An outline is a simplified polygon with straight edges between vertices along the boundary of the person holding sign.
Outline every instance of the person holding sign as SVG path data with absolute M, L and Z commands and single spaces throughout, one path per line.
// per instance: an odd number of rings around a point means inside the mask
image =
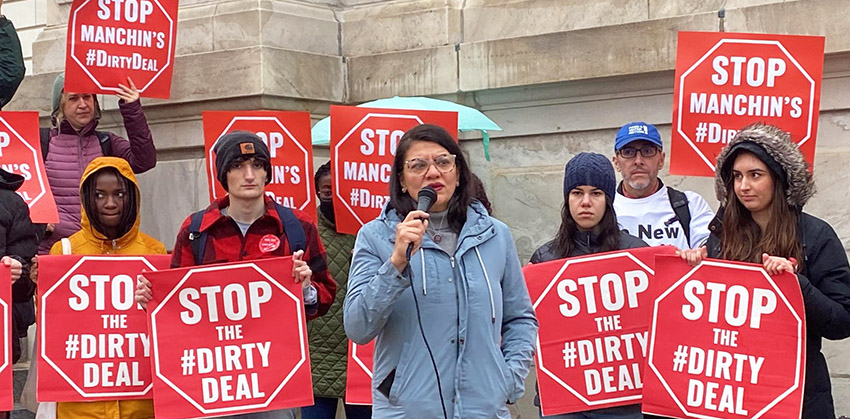
M 79 191 L 82 200 L 81 229 L 69 237 L 54 244 L 50 251 L 52 255 L 71 254 L 95 255 L 106 254 L 140 255 L 165 254 L 166 250 L 162 243 L 139 230 L 140 216 L 140 199 L 141 195 L 136 178 L 128 162 L 123 159 L 114 157 L 98 157 L 87 166 L 83 174 Z M 152 418 L 154 414 L 152 399 L 145 400 L 125 400 L 82 402 L 57 402 L 57 417 L 119 418 Z
M 835 418 L 829 374 L 825 359 L 821 351 L 822 339 L 838 340 L 850 337 L 850 268 L 842 243 L 831 226 L 822 220 L 803 212 L 802 208 L 815 192 L 812 174 L 799 148 L 791 140 L 789 134 L 778 127 L 757 123 L 741 129 L 718 156 L 715 189 L 721 208 L 709 227 L 712 232 L 706 247 L 681 252 L 682 258 L 694 265 L 709 257 L 763 264 L 769 275 L 784 272 L 795 273 L 799 281 L 806 309 L 806 375 L 802 417 L 806 419 Z
M 69 236 L 80 229 L 80 197 L 78 188 L 83 170 L 94 158 L 101 156 L 114 156 L 126 159 L 134 173 L 144 173 L 156 165 L 156 153 L 151 133 L 141 106 L 138 90 L 129 78 L 126 86 L 121 85 L 122 91 L 118 92 L 119 106 L 128 136 L 128 141 L 110 132 L 95 131 L 102 115 L 96 94 L 64 91 L 64 75 L 59 75 L 54 84 L 53 109 L 52 115 L 53 129 L 42 129 L 41 148 L 48 180 L 58 208 L 60 221 L 42 241 L 39 247 L 39 253 L 46 253 L 56 241 Z
M 36 230 L 30 220 L 28 207 L 21 197 L 14 192 L 21 186 L 24 180 L 23 176 L 0 169 L 0 258 L 0 262 L 12 270 L 12 294 L 14 302 L 13 311 L 12 362 L 17 362 L 21 355 L 20 338 L 26 335 L 26 328 L 34 322 L 33 302 L 32 298 L 36 288 L 29 278 L 30 260 L 35 254 L 37 246 Z
M 391 170 L 390 199 L 378 218 L 366 224 L 359 232 L 355 246 L 344 309 L 346 335 L 358 344 L 365 344 L 376 338 L 372 388 L 374 418 L 423 418 L 510 417 L 506 403 L 513 403 L 524 394 L 524 383 L 533 355 L 537 324 L 512 237 L 506 225 L 488 215 L 485 207 L 472 196 L 469 167 L 459 146 L 447 131 L 434 125 L 419 125 L 406 132 L 399 142 Z M 433 200 L 430 214 L 422 210 L 428 188 Z
M 171 264 L 172 268 L 278 257 L 291 255 L 293 259 L 293 275 L 295 282 L 302 284 L 304 305 L 308 320 L 324 315 L 332 305 L 336 292 L 336 284 L 329 274 L 325 251 L 312 220 L 300 211 L 281 206 L 265 194 L 265 187 L 271 180 L 270 150 L 258 135 L 242 131 L 235 131 L 220 137 L 215 149 L 216 178 L 228 193 L 211 203 L 208 207 L 187 217 L 180 229 L 176 241 Z M 295 418 L 295 409 L 278 410 L 239 415 L 240 418 L 284 419 Z M 144 305 L 152 299 L 149 281 L 140 274 L 136 292 L 136 301 Z
M 601 154 L 583 152 L 572 158 L 565 167 L 564 186 L 565 201 L 562 207 L 560 227 L 554 239 L 546 243 L 535 251 L 530 259 L 530 263 L 540 263 L 553 260 L 623 249 L 639 248 L 648 246 L 645 242 L 619 228 L 613 205 L 615 195 L 616 176 L 611 162 Z M 561 419 L 606 418 L 642 418 L 640 405 L 628 405 L 594 410 L 590 412 L 580 412 L 544 417 Z M 535 397 L 535 404 L 539 406 L 539 400 Z

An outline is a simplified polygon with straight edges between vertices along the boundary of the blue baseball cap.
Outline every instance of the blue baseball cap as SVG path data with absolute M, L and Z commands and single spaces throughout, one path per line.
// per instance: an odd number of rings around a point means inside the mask
M 643 122 L 632 122 L 621 127 L 617 134 L 614 148 L 615 152 L 632 142 L 638 140 L 646 140 L 663 149 L 663 144 L 659 133 L 657 129 L 654 125 Z

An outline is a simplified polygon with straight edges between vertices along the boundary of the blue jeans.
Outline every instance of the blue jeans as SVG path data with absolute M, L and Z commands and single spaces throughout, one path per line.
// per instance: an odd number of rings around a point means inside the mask
M 335 419 L 338 402 L 338 398 L 314 397 L 314 406 L 301 407 L 301 415 L 302 419 Z M 367 405 L 354 405 L 344 404 L 345 415 L 347 419 L 367 419 L 371 418 L 371 406 Z

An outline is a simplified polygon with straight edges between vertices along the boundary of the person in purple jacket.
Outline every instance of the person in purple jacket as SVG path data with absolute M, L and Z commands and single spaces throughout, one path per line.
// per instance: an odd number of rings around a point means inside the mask
M 119 107 L 127 134 L 127 140 L 111 132 L 95 131 L 102 115 L 96 94 L 64 91 L 64 75 L 59 74 L 54 84 L 52 121 L 54 127 L 49 130 L 45 166 L 49 183 L 57 205 L 60 219 L 59 224 L 47 226 L 44 237 L 39 244 L 39 254 L 46 254 L 55 242 L 80 230 L 80 207 L 79 185 L 83 171 L 92 160 L 103 155 L 115 156 L 127 160 L 135 173 L 143 173 L 156 166 L 156 152 L 151 133 L 140 103 L 138 90 L 128 76 L 126 85 L 119 84 L 121 90 L 117 92 Z

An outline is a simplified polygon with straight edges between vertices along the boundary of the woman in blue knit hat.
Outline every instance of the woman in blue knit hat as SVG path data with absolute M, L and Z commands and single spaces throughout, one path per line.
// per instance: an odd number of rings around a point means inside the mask
M 648 246 L 645 242 L 619 229 L 613 206 L 616 187 L 616 179 L 614 169 L 609 159 L 601 154 L 583 152 L 572 158 L 566 165 L 564 181 L 564 202 L 561 213 L 561 224 L 555 238 L 546 243 L 535 251 L 531 258 L 531 263 L 540 263 L 553 260 L 617 250 L 644 247 Z M 640 404 L 559 415 L 547 416 L 545 418 L 570 419 L 585 419 L 642 418 Z M 539 406 L 539 400 L 535 397 L 535 404 Z

